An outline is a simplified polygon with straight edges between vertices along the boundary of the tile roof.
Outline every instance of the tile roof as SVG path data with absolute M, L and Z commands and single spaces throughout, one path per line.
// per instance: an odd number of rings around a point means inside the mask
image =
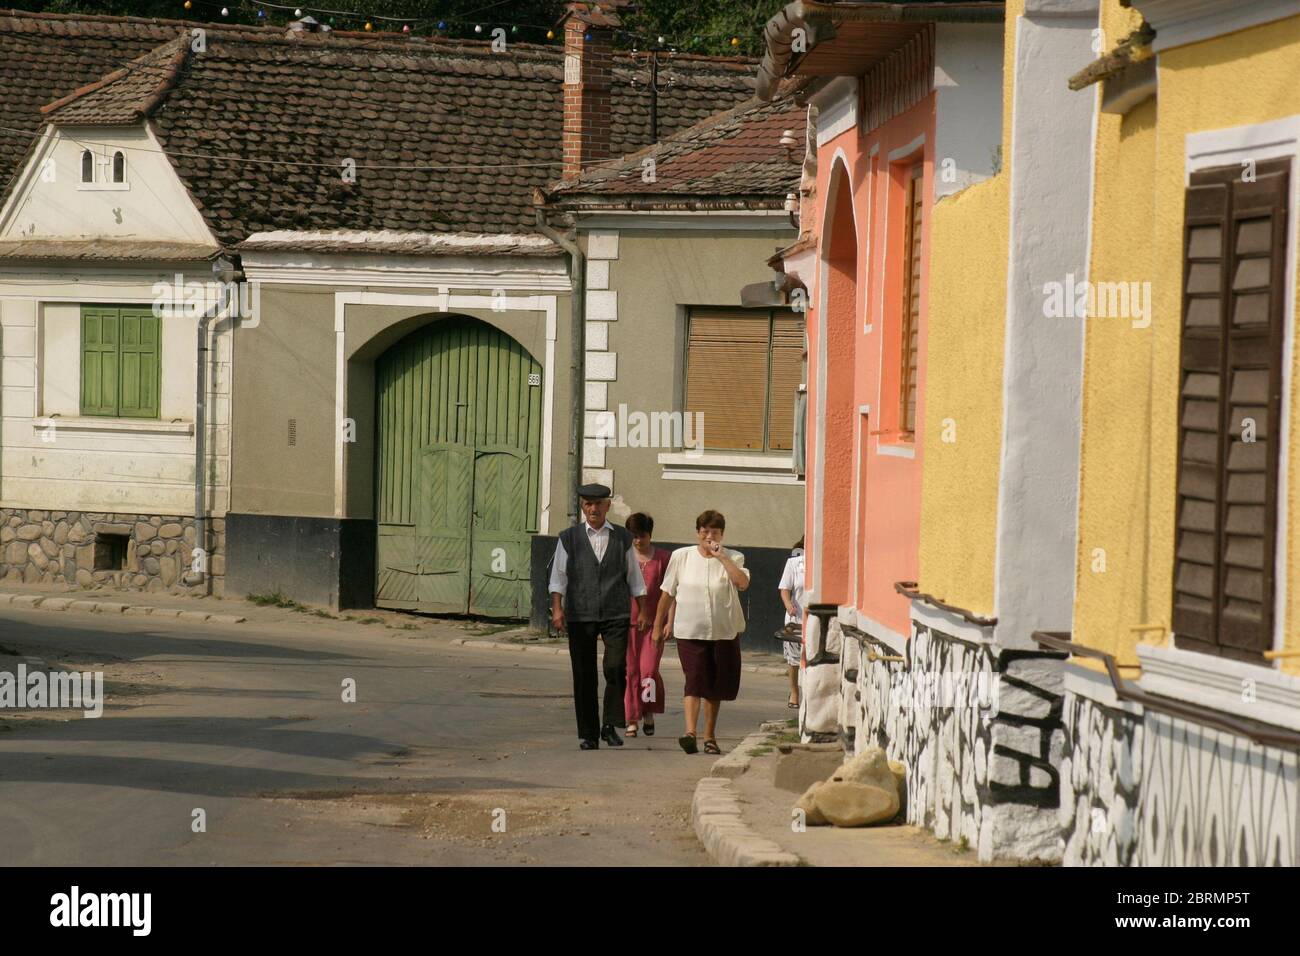
M 0 185 L 14 176 L 42 121 L 41 107 L 60 102 L 43 117 L 56 124 L 145 114 L 215 236 L 230 247 L 257 232 L 319 230 L 506 233 L 534 233 L 532 194 L 555 178 L 561 164 L 563 52 L 559 47 L 513 43 L 506 54 L 492 54 L 489 43 L 339 32 L 286 38 L 281 28 L 210 27 L 204 52 L 163 46 L 197 24 L 125 18 L 0 14 Z M 752 95 L 754 62 L 680 55 L 660 64 L 657 112 L 661 136 L 670 135 Z M 616 54 L 612 90 L 611 140 L 616 156 L 649 144 L 651 98 L 645 54 Z M 343 181 L 343 161 L 356 163 L 356 182 Z
M 147 116 L 162 99 L 176 81 L 186 58 L 188 43 L 186 37 L 177 37 L 141 56 L 104 77 L 42 107 L 41 112 L 49 123 L 56 125 L 117 125 L 132 124 Z
M 659 208 L 682 205 L 684 200 L 722 200 L 727 208 L 782 208 L 787 194 L 798 190 L 806 127 L 806 109 L 787 97 L 767 104 L 754 99 L 608 165 L 594 169 L 575 180 L 553 184 L 546 194 L 550 200 L 567 206 Z M 799 145 L 788 149 L 779 143 L 786 130 L 792 130 Z M 644 182 L 647 160 L 653 160 L 654 182 Z

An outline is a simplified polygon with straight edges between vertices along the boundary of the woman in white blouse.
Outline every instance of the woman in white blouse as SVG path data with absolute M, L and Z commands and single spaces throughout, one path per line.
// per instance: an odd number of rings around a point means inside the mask
M 702 700 L 705 720 L 704 753 L 720 754 L 716 739 L 716 724 L 721 702 L 735 700 L 739 689 L 741 662 L 739 635 L 746 627 L 738 593 L 747 589 L 751 581 L 741 553 L 721 547 L 726 521 L 721 513 L 711 510 L 703 512 L 696 520 L 698 544 L 674 551 L 664 575 L 654 624 L 653 639 L 657 644 L 665 640 L 664 621 L 673 613 L 672 628 L 685 678 L 686 733 L 678 741 L 687 754 L 697 753 L 696 736 Z

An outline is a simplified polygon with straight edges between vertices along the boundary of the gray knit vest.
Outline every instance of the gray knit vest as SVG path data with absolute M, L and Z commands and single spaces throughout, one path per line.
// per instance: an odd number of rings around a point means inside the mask
M 631 594 L 627 581 L 627 550 L 632 547 L 632 536 L 626 529 L 609 524 L 609 539 L 603 560 L 598 564 L 583 523 L 566 529 L 559 535 L 566 551 L 568 584 L 565 599 L 565 616 L 569 621 L 588 622 L 630 619 Z

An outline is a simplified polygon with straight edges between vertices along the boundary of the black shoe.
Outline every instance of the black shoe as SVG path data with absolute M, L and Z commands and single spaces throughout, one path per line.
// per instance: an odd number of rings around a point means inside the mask
M 608 745 L 614 747 L 619 747 L 623 746 L 623 742 L 618 736 L 614 727 L 610 725 L 603 728 L 601 734 L 601 739 Z
M 580 743 L 580 750 L 594 750 L 599 748 L 599 741 L 595 739 L 583 739 Z

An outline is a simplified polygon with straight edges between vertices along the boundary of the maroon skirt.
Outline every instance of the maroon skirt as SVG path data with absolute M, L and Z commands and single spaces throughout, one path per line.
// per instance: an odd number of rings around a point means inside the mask
M 740 641 L 738 637 L 728 640 L 689 640 L 677 639 L 676 644 L 685 679 L 684 696 L 697 697 L 717 701 L 734 701 L 738 694 L 741 670 Z

